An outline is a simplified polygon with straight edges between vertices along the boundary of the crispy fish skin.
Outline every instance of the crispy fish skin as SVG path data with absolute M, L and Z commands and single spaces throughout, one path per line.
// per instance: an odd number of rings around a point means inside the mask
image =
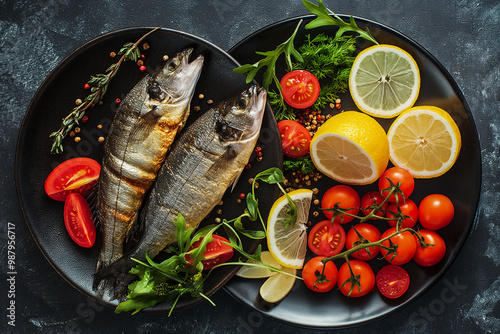
M 97 271 L 119 259 L 123 254 L 123 245 L 126 237 L 137 216 L 145 195 L 152 185 L 171 145 L 177 133 L 183 126 L 189 114 L 190 104 L 203 64 L 203 55 L 188 63 L 192 49 L 186 49 L 176 55 L 157 71 L 145 77 L 133 88 L 122 102 L 116 113 L 104 146 L 102 168 L 98 185 L 97 206 L 97 217 L 102 225 L 103 243 L 98 260 Z M 97 289 L 98 281 L 94 281 L 94 289 L 103 290 L 102 285 Z
M 176 241 L 176 228 L 173 222 L 180 212 L 186 220 L 187 228 L 195 228 L 213 209 L 220 201 L 228 187 L 236 181 L 243 168 L 247 164 L 258 139 L 264 111 L 267 94 L 265 90 L 253 86 L 237 96 L 208 111 L 187 129 L 174 144 L 158 175 L 141 217 L 144 233 L 136 248 L 114 264 L 95 275 L 117 275 L 117 281 L 114 296 L 125 291 L 129 283 L 136 277 L 126 273 L 135 263 L 131 258 L 145 261 L 145 254 L 147 249 L 150 257 L 154 257 L 169 244 Z

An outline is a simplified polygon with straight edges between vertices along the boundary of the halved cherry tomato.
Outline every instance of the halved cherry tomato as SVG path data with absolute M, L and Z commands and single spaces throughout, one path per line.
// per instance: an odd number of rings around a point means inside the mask
M 359 285 L 354 284 L 351 292 L 352 282 L 345 282 L 351 277 L 351 273 L 349 269 L 348 263 L 346 262 L 340 267 L 339 271 L 337 284 L 341 293 L 346 296 L 353 297 L 360 297 L 365 295 L 370 292 L 373 288 L 375 284 L 375 276 L 372 269 L 368 263 L 363 261 L 355 260 L 350 260 L 349 263 L 351 267 L 352 272 L 355 276 L 359 276 Z
M 94 245 L 96 238 L 96 231 L 90 208 L 85 198 L 79 193 L 70 193 L 65 200 L 64 211 L 64 220 L 66 228 L 72 240 L 82 247 L 89 248 Z
M 317 256 L 308 261 L 302 270 L 302 277 L 306 286 L 310 289 L 314 291 L 323 293 L 331 290 L 336 285 L 337 281 L 338 271 L 336 266 L 333 261 L 329 261 L 325 264 L 324 273 L 323 272 L 323 263 L 320 261 L 325 258 L 321 256 Z M 322 272 L 324 276 L 325 282 L 316 283 L 317 278 L 321 276 Z
M 86 196 L 91 192 L 92 188 L 98 181 L 101 168 L 100 164 L 93 159 L 82 157 L 67 160 L 60 164 L 50 173 L 45 182 L 45 191 L 50 198 L 60 201 L 64 201 L 68 195 L 68 194 L 77 192 L 85 196 Z
M 359 223 L 355 225 L 348 231 L 346 239 L 346 249 L 350 249 L 354 247 L 354 243 L 358 242 L 360 239 L 356 231 L 365 239 L 371 242 L 376 242 L 380 240 L 381 234 L 379 230 L 373 225 L 366 223 Z M 369 250 L 369 254 L 366 248 L 353 253 L 352 256 L 359 260 L 367 261 L 373 258 L 378 254 L 380 250 L 380 246 L 373 246 L 368 248 Z
M 302 157 L 309 152 L 309 148 L 311 139 L 311 135 L 302 125 L 295 121 L 289 120 L 283 120 L 278 123 L 279 130 L 282 144 L 283 152 L 286 156 L 294 158 Z
M 230 242 L 225 238 L 216 234 L 212 235 L 213 239 L 211 242 L 207 243 L 205 252 L 202 253 L 205 258 L 206 259 L 201 261 L 204 270 L 208 270 L 214 267 L 215 265 L 227 262 L 228 260 L 232 258 L 234 252 L 232 247 L 224 242 Z M 202 243 L 203 238 L 201 238 L 192 245 L 188 250 L 188 251 L 198 247 Z M 188 262 L 192 263 L 195 261 L 189 255 L 185 258 Z
M 376 282 L 378 290 L 382 293 L 385 297 L 393 299 L 397 298 L 403 295 L 407 290 L 409 286 L 410 282 L 410 277 L 408 273 L 404 269 L 396 265 L 390 264 L 385 266 L 377 273 L 376 278 Z
M 395 186 L 399 182 L 401 182 L 400 189 L 404 196 L 404 200 L 401 195 L 402 194 L 398 194 L 398 202 L 401 203 L 410 196 L 414 189 L 414 179 L 410 172 L 400 167 L 393 167 L 388 169 L 383 173 L 379 179 L 378 184 L 379 190 L 384 198 L 389 194 L 389 191 L 383 189 L 390 188 L 390 182 L 387 180 L 390 179 Z M 387 199 L 391 202 L 396 202 L 396 198 L 394 193 Z
M 295 108 L 301 109 L 309 107 L 315 103 L 320 93 L 320 85 L 318 79 L 311 73 L 305 70 L 296 70 L 287 73 L 281 80 L 280 83 L 282 90 L 282 95 L 286 103 Z
M 438 194 L 427 195 L 420 203 L 419 208 L 419 217 L 421 225 L 426 229 L 431 230 L 437 230 L 442 228 L 448 225 L 452 220 L 454 216 L 454 208 L 453 204 L 449 198 L 444 195 Z
M 384 202 L 384 197 L 378 191 L 372 190 L 374 191 L 369 191 L 364 194 L 361 198 L 361 211 L 365 217 L 367 216 L 374 210 L 370 207 L 376 204 L 380 205 Z M 385 202 L 381 209 L 374 214 L 380 217 L 385 217 L 385 210 L 389 207 L 389 202 Z M 371 220 L 376 220 L 376 217 L 372 217 Z
M 397 245 L 396 254 L 388 254 L 388 250 L 381 248 L 381 253 L 389 263 L 400 265 L 404 264 L 410 261 L 413 257 L 416 251 L 417 243 L 413 235 L 408 231 L 404 232 L 396 235 L 387 240 L 383 241 L 382 244 L 386 247 L 390 246 L 389 239 L 393 244 Z M 391 235 L 396 231 L 396 227 L 391 227 L 382 234 L 381 239 L 383 239 Z
M 401 212 L 401 214 L 409 217 L 402 220 L 402 228 L 413 228 L 417 222 L 419 217 L 418 208 L 416 204 L 410 199 L 406 199 L 406 203 L 391 203 L 386 214 L 387 218 L 395 218 L 398 211 L 398 205 Z M 396 227 L 397 221 L 395 220 L 387 220 L 388 225 L 392 227 Z
M 344 229 L 340 224 L 333 222 L 333 224 L 328 220 L 324 220 L 315 224 L 309 233 L 308 238 L 308 244 L 310 249 L 317 255 L 328 257 L 340 253 L 345 244 L 346 236 Z
M 332 187 L 326 191 L 322 199 L 321 206 L 322 209 L 332 209 L 337 202 L 339 207 L 345 209 L 351 209 L 346 212 L 353 215 L 358 215 L 360 204 L 360 198 L 357 192 L 351 187 L 344 185 L 338 185 Z M 335 222 L 342 224 L 348 223 L 354 219 L 354 217 L 347 215 L 343 214 L 335 217 Z M 333 212 L 323 210 L 324 215 L 331 220 L 333 217 Z
M 437 233 L 433 231 L 425 230 L 420 230 L 419 233 L 424 238 L 424 242 L 431 245 L 424 247 L 417 241 L 417 245 L 416 252 L 413 258 L 415 262 L 421 266 L 426 267 L 432 266 L 436 264 L 442 260 L 446 252 L 446 245 L 444 241 L 441 236 Z

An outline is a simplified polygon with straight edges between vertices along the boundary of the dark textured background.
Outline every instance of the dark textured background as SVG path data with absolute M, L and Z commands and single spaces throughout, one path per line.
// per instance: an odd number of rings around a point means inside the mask
M 0 331 L 16 333 L 145 333 L 150 332 L 185 333 L 293 333 L 299 329 L 269 319 L 239 303 L 222 290 L 213 296 L 216 308 L 204 303 L 190 310 L 174 313 L 173 317 L 119 314 L 92 303 L 63 280 L 51 267 L 36 247 L 23 219 L 16 196 L 14 180 L 14 161 L 17 136 L 26 109 L 37 88 L 54 67 L 76 47 L 103 33 L 129 26 L 162 26 L 185 31 L 202 37 L 227 50 L 249 34 L 276 21 L 308 13 L 300 1 L 239 0 L 191 1 L 83 1 L 61 0 L 14 1 L 2 0 L 0 4 L 0 114 L 1 167 L 0 176 L 1 191 L 0 270 Z M 360 16 L 383 23 L 409 36 L 435 56 L 458 83 L 470 107 L 479 133 L 483 168 L 482 192 L 476 219 L 470 235 L 457 259 L 441 280 L 409 306 L 389 316 L 366 325 L 339 331 L 347 333 L 364 333 L 376 330 L 394 333 L 409 333 L 413 332 L 444 333 L 500 333 L 500 219 L 499 173 L 500 129 L 500 5 L 497 0 L 483 1 L 461 0 L 454 1 L 436 0 L 413 1 L 409 4 L 389 0 L 347 1 L 324 0 L 327 6 L 338 13 Z M 7 223 L 15 225 L 16 239 L 16 327 L 7 326 Z M 452 284 L 460 285 L 452 294 L 448 293 Z

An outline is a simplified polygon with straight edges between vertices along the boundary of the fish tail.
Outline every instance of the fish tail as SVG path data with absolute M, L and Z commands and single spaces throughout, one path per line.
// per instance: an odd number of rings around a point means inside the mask
M 95 293 L 102 297 L 106 293 L 110 294 L 110 299 L 113 300 L 126 295 L 128 286 L 137 276 L 129 273 L 129 270 L 137 263 L 127 256 L 125 256 L 106 266 L 102 266 L 102 263 L 98 263 L 98 267 L 93 279 L 93 289 L 97 292 Z

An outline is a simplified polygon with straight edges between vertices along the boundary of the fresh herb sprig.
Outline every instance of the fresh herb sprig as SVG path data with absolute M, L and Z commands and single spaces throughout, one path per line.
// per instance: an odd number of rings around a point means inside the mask
M 110 80 L 115 76 L 121 64 L 125 61 L 137 61 L 140 55 L 140 51 L 138 48 L 139 43 L 145 39 L 149 35 L 161 27 L 156 28 L 151 30 L 134 43 L 128 42 L 119 50 L 118 55 L 121 55 L 119 61 L 108 67 L 105 74 L 92 75 L 87 83 L 91 86 L 91 93 L 65 117 L 62 120 L 59 130 L 53 132 L 48 136 L 54 138 L 51 150 L 51 154 L 59 154 L 63 152 L 63 147 L 62 143 L 64 139 L 75 126 L 79 124 L 87 109 L 101 101 L 107 91 Z

